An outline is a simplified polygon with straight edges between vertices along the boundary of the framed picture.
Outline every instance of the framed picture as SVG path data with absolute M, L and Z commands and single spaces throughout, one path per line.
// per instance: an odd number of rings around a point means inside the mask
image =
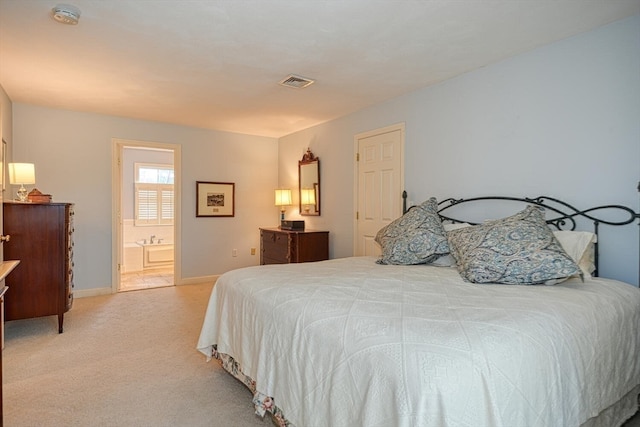
M 234 206 L 235 207 L 234 183 L 196 181 L 196 217 L 233 217 L 235 214 Z

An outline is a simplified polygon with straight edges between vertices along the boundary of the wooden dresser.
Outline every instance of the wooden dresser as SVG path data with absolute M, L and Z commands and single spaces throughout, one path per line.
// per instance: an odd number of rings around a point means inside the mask
M 278 228 L 260 228 L 261 244 L 260 261 L 260 265 L 271 264 L 297 263 L 326 260 L 329 258 L 329 252 L 328 231 L 294 231 L 282 230 Z
M 58 332 L 63 333 L 64 314 L 72 307 L 73 297 L 73 203 L 31 203 L 3 202 L 3 233 L 10 236 L 10 240 L 4 244 L 4 260 L 20 260 L 20 264 L 6 279 L 7 291 L 5 297 L 5 321 L 54 315 L 58 315 Z

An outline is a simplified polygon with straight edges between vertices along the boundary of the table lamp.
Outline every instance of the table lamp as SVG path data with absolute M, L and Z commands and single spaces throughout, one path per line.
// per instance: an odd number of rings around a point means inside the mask
M 280 221 L 283 221 L 285 217 L 285 206 L 288 206 L 292 204 L 291 189 L 275 189 L 275 205 L 281 207 Z
M 28 193 L 24 185 L 28 185 L 35 184 L 35 168 L 33 163 L 8 163 L 9 173 L 9 180 L 11 185 L 19 185 L 21 186 L 17 193 L 18 200 L 22 202 L 26 202 Z

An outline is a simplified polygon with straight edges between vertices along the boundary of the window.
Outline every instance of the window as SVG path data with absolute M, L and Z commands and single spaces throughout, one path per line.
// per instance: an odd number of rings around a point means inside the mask
M 135 225 L 173 225 L 174 203 L 174 171 L 172 165 L 135 163 Z

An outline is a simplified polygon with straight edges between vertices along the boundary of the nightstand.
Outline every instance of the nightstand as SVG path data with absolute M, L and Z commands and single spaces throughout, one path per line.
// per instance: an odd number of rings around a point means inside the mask
M 276 264 L 297 263 L 326 260 L 329 258 L 328 237 L 329 231 L 316 231 L 312 230 L 302 231 L 296 231 L 282 230 L 278 228 L 260 228 L 261 243 L 260 262 L 261 265 L 270 264 Z

